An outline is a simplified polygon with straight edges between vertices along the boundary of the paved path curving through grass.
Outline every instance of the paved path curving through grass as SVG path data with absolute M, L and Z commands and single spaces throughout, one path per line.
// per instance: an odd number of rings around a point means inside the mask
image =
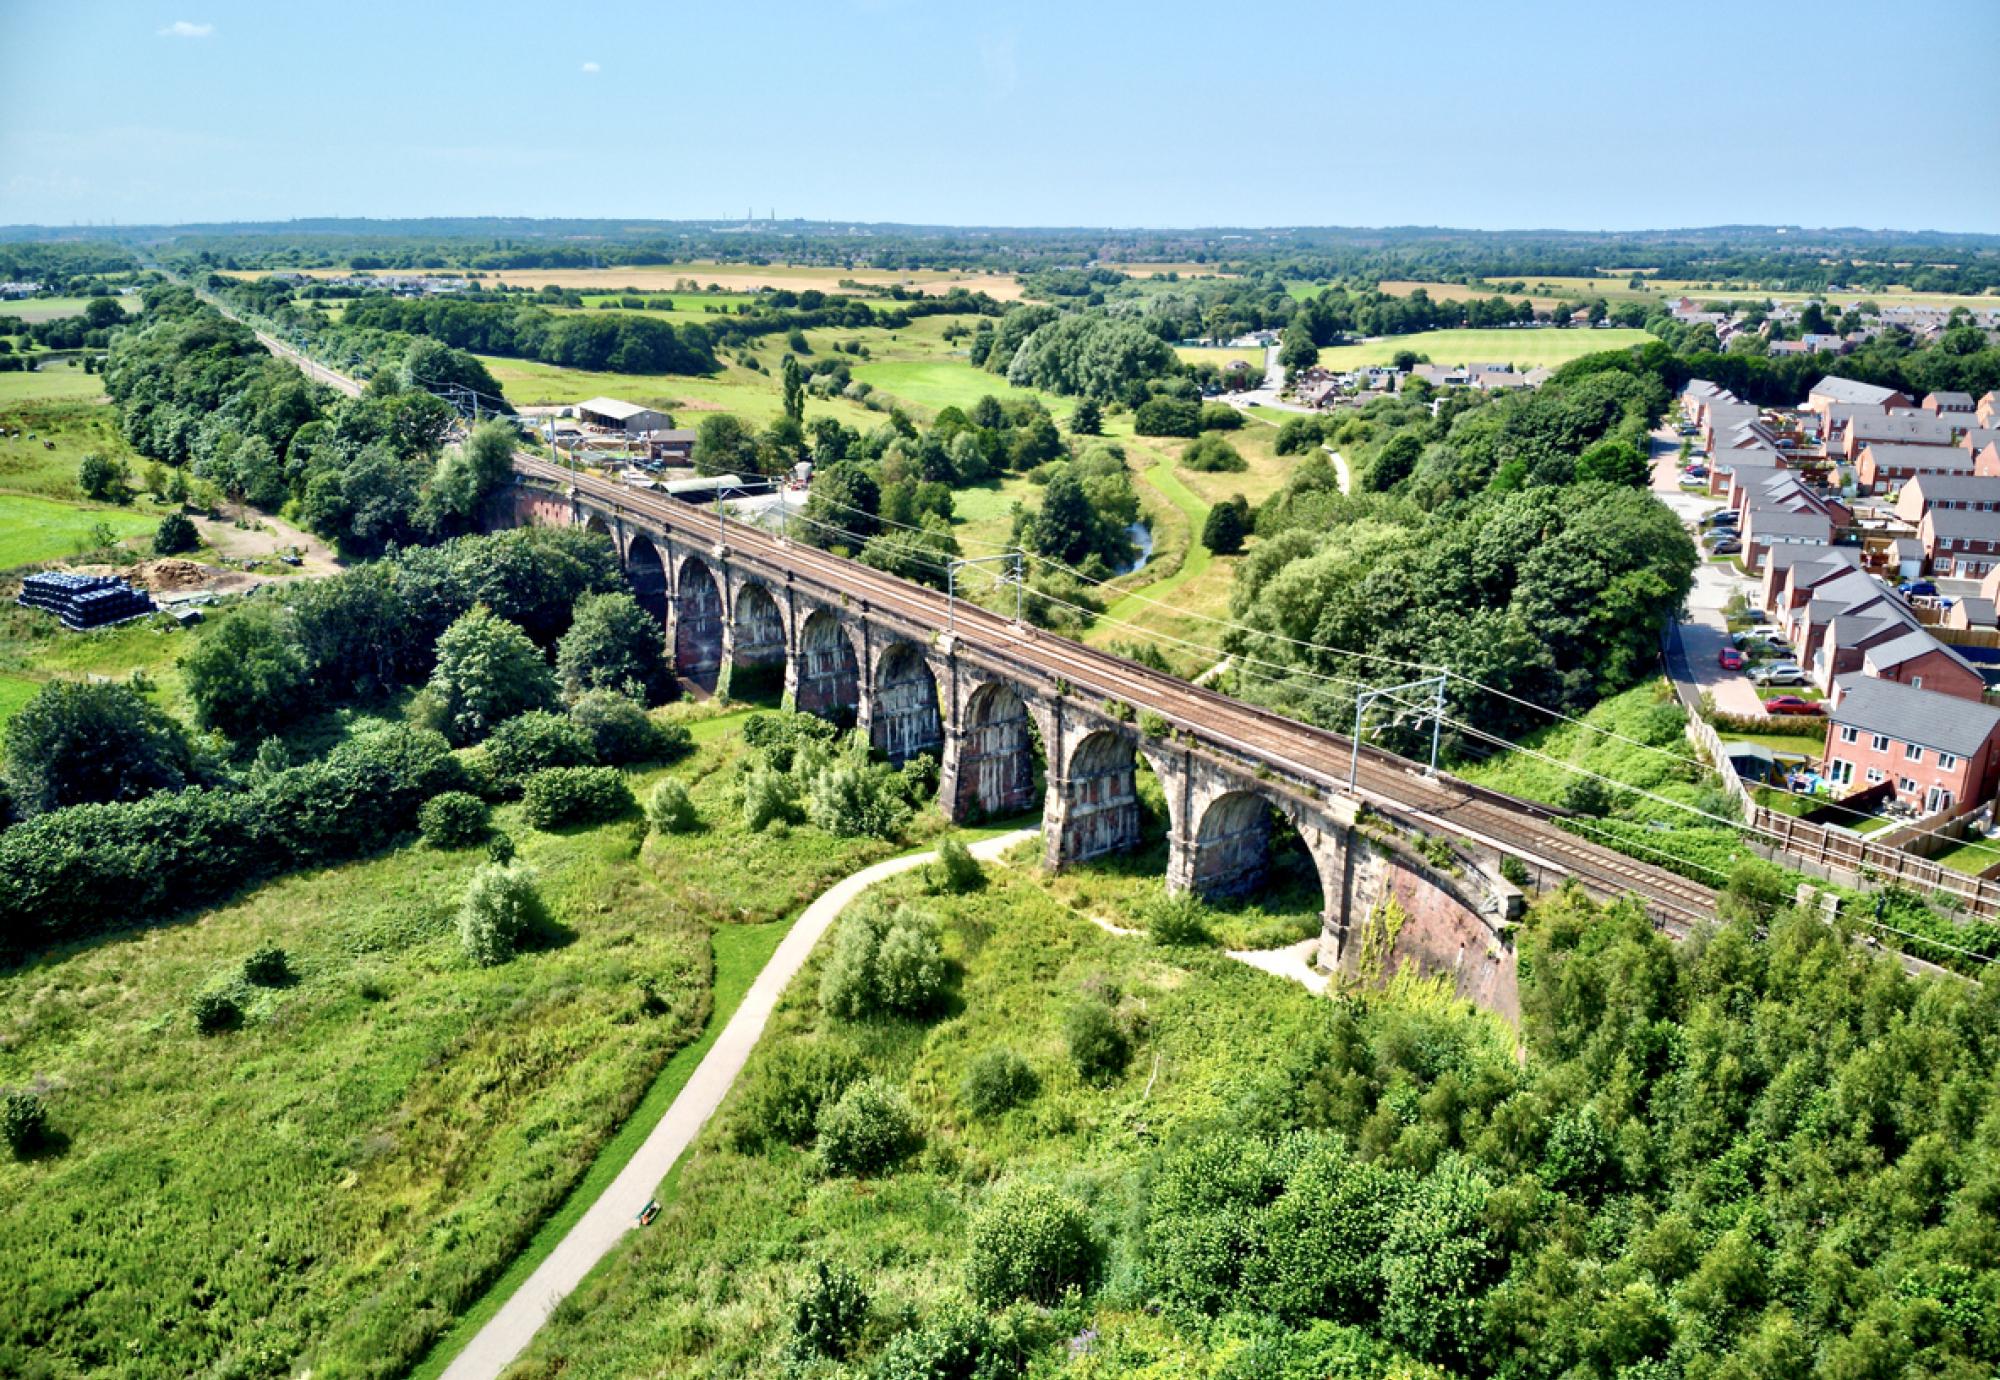
M 734 1083 L 785 988 L 804 965 L 814 946 L 841 911 L 870 886 L 935 859 L 935 851 L 892 858 L 859 870 L 834 885 L 807 906 L 780 943 L 686 1083 L 632 1158 L 542 1261 L 442 1372 L 446 1380 L 493 1380 L 522 1352 L 549 1313 L 621 1239 Z M 1040 832 L 1029 827 L 982 839 L 969 846 L 975 857 L 989 861 Z

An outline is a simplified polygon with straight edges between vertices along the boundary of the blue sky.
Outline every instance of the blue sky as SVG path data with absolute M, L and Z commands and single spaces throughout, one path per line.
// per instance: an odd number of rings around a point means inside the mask
M 1621 3 L 1149 3 L 969 4 L 895 0 L 737 0 L 733 3 L 251 3 L 0 0 L 0 223 L 167 222 L 331 215 L 556 215 L 700 218 L 742 215 L 971 224 L 1164 226 L 1309 224 L 1604 228 L 1773 223 L 2000 231 L 2000 110 L 1992 99 L 2000 0 Z

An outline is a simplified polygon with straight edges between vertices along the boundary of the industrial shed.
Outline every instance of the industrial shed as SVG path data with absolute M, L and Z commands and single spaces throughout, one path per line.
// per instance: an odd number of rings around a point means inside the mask
M 670 429 L 673 421 L 670 415 L 658 410 L 606 397 L 600 397 L 578 404 L 575 410 L 577 419 L 588 426 L 622 431 L 633 435 Z

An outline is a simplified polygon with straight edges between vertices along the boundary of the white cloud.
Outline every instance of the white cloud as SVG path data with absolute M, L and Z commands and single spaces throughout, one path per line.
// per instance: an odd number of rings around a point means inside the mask
M 187 39 L 203 39 L 211 36 L 215 33 L 214 25 L 209 23 L 198 24 L 185 20 L 178 20 L 173 23 L 156 31 L 159 36 Z
M 581 71 L 585 74 L 594 75 L 598 74 L 601 70 L 600 64 L 595 61 L 586 61 L 581 64 Z

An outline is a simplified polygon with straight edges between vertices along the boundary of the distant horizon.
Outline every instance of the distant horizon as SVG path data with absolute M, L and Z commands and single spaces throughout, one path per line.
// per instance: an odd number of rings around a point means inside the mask
M 539 215 L 505 212 L 372 215 L 311 214 L 280 217 L 185 220 L 94 220 L 0 223 L 0 236 L 82 231 L 253 232 L 273 228 L 296 234 L 368 233 L 367 226 L 389 228 L 427 223 L 522 224 L 531 226 L 616 225 L 634 229 L 689 226 L 726 229 L 734 226 L 927 232 L 1098 233 L 1109 235 L 1161 234 L 1194 237 L 1245 234 L 1433 234 L 1441 236 L 1544 236 L 1611 237 L 1714 236 L 1731 234 L 1802 237 L 2000 239 L 2000 230 L 1961 230 L 1934 227 L 1811 225 L 1796 222 L 1659 225 L 1619 227 L 1531 226 L 1485 226 L 1403 222 L 1380 223 L 1166 224 L 1139 223 L 1116 225 L 1081 222 L 960 222 L 941 220 L 869 220 L 856 217 L 683 217 Z
M 759 7 L 674 7 L 606 0 L 555 10 L 523 0 L 429 7 L 360 0 L 329 9 L 222 0 L 10 0 L 0 7 L 0 222 L 71 228 L 273 222 L 308 206 L 392 219 L 414 206 L 466 217 L 504 201 L 526 216 L 731 221 L 742 207 L 812 220 L 969 226 L 1352 226 L 1581 227 L 1570 233 L 1637 233 L 1637 227 L 1868 220 L 1939 227 L 1934 234 L 2000 234 L 1995 121 L 1978 113 L 2000 37 L 2000 7 L 1988 0 L 1907 0 L 1890 16 L 1865 0 L 1782 6 L 1687 0 L 1664 25 L 1652 13 L 1568 0 L 1418 14 L 1338 0 L 1300 12 L 1226 12 L 1188 0 L 1011 0 L 970 10 L 910 0 L 777 0 Z M 1869 99 L 1847 52 L 1898 55 L 1907 74 L 1891 101 Z

